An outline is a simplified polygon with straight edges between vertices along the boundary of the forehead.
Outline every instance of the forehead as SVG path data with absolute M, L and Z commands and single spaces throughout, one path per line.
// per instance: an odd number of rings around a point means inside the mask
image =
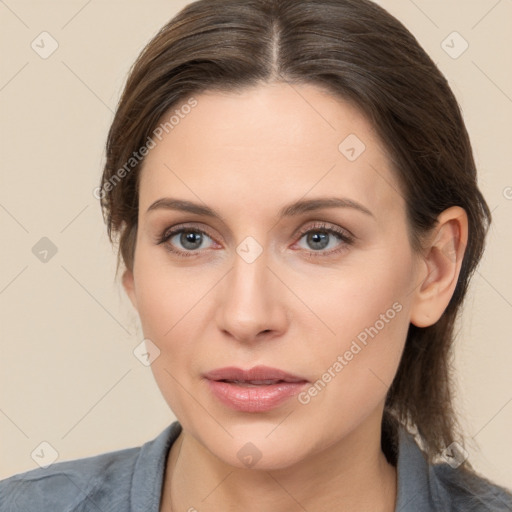
M 263 202 L 273 208 L 306 195 L 343 195 L 379 210 L 393 211 L 404 207 L 397 180 L 382 143 L 369 122 L 356 107 L 314 86 L 280 83 L 247 88 L 239 92 L 208 92 L 195 96 L 195 107 L 183 109 L 178 105 L 161 118 L 162 135 L 144 161 L 140 191 L 140 210 L 144 210 L 155 200 L 167 194 L 193 200 L 200 198 L 213 206 L 238 208 L 237 198 L 247 207 L 253 203 L 261 208 Z M 164 124 L 174 114 L 173 123 Z

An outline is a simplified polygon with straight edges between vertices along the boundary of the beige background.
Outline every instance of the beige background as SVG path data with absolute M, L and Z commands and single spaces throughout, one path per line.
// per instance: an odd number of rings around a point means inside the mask
M 0 216 L 2 239 L 0 286 L 1 335 L 0 380 L 0 478 L 37 467 L 30 454 L 45 440 L 58 452 L 58 460 L 68 460 L 143 444 L 154 437 L 174 419 L 153 380 L 150 368 L 144 366 L 131 353 L 143 338 L 138 321 L 119 284 L 114 281 L 115 256 L 107 240 L 98 202 L 91 193 L 99 183 L 106 134 L 129 66 L 156 31 L 184 5 L 187 1 L 116 1 L 112 0 L 48 1 L 8 0 L 0 2 L 2 63 L 0 68 L 1 160 Z M 405 24 L 446 74 L 463 109 L 479 168 L 481 187 L 493 212 L 494 222 L 485 257 L 474 278 L 457 342 L 456 363 L 459 383 L 457 401 L 470 442 L 466 447 L 476 468 L 496 482 L 512 487 L 512 399 L 510 318 L 512 310 L 511 233 L 512 195 L 510 165 L 512 102 L 511 49 L 512 0 L 435 1 L 419 0 L 381 0 L 381 4 Z M 470 44 L 456 60 L 446 53 L 441 43 L 455 30 Z M 44 264 L 31 250 L 42 237 L 50 238 L 58 252 Z M 58 42 L 58 49 L 45 60 L 30 47 L 33 40 L 41 52 L 51 49 L 49 36 L 37 37 L 45 30 Z M 447 41 L 458 50 L 463 40 Z

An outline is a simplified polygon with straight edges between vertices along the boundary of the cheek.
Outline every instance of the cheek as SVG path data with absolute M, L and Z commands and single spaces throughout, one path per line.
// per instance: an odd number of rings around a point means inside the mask
M 211 293 L 222 275 L 215 270 L 206 268 L 201 273 L 197 268 L 180 266 L 169 264 L 164 256 L 160 261 L 149 251 L 140 250 L 135 270 L 137 295 L 137 307 L 144 335 L 157 345 L 161 353 L 152 365 L 155 374 L 168 379 L 169 375 L 165 373 L 164 368 L 177 377 L 181 374 L 180 382 L 196 372 L 195 364 L 208 356 L 209 345 L 204 346 L 197 342 L 203 339 L 207 324 L 211 322 Z
M 371 338 L 370 332 L 375 336 L 392 338 L 402 332 L 404 325 L 408 327 L 408 317 L 407 310 L 412 297 L 415 279 L 412 255 L 407 250 L 407 245 L 402 244 L 403 250 L 386 247 L 381 247 L 373 251 L 355 253 L 338 268 L 332 270 L 327 274 L 324 270 L 313 277 L 304 273 L 296 282 L 295 291 L 306 299 L 307 304 L 316 315 L 316 323 L 320 318 L 329 329 L 330 333 L 325 328 L 324 333 L 332 340 L 337 349 L 342 349 L 347 342 L 357 337 L 364 343 L 366 337 Z
M 397 300 L 397 295 L 384 290 L 379 294 L 374 287 L 368 295 L 357 300 L 345 297 L 335 306 L 331 308 L 331 326 L 335 334 L 330 336 L 332 341 L 317 349 L 317 372 L 335 372 L 350 380 L 352 386 L 381 381 L 387 385 L 391 383 L 400 358 L 409 325 L 408 314 L 408 305 L 403 303 L 403 299 Z
M 195 306 L 208 291 L 208 279 L 202 279 L 198 272 L 187 268 L 169 264 L 168 260 L 163 251 L 156 253 L 141 247 L 137 255 L 134 269 L 137 300 L 137 307 L 145 335 L 152 335 L 157 339 L 164 340 L 171 339 L 175 331 L 183 321 L 188 322 L 189 315 L 194 314 Z
M 201 298 L 205 296 L 208 288 L 203 279 L 201 284 L 190 272 L 158 262 L 141 252 L 138 256 L 135 271 L 137 295 L 137 307 L 144 336 L 152 341 L 161 352 L 151 365 L 151 371 L 165 401 L 176 416 L 183 420 L 195 412 L 200 415 L 201 411 L 195 411 L 195 403 L 183 389 L 192 389 L 191 381 L 196 372 L 194 368 L 195 361 L 199 361 L 198 354 L 199 347 L 193 341 L 199 339 L 204 315 Z
M 414 269 L 410 255 L 404 251 L 399 258 L 390 251 L 386 258 L 384 254 L 372 258 L 373 265 L 367 260 L 337 279 L 325 280 L 324 294 L 329 297 L 328 305 L 324 305 L 322 317 L 334 333 L 329 334 L 322 345 L 315 348 L 315 364 L 318 393 L 312 392 L 318 405 L 323 404 L 329 409 L 337 410 L 341 414 L 357 410 L 362 414 L 369 411 L 384 398 L 397 370 L 409 326 L 409 312 L 412 295 L 410 282 L 414 282 Z

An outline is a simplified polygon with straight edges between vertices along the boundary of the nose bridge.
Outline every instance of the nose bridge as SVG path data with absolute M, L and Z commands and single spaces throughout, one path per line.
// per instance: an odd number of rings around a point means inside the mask
M 222 290 L 223 296 L 220 302 L 217 317 L 219 328 L 230 333 L 239 340 L 250 340 L 263 331 L 281 330 L 284 326 L 282 322 L 285 321 L 284 309 L 280 299 L 281 295 L 276 287 L 275 277 L 267 266 L 270 262 L 270 252 L 249 236 L 237 247 L 233 262 L 233 267 L 226 277 L 226 281 Z
M 268 262 L 269 264 L 268 251 L 263 250 L 259 251 L 251 243 L 243 242 L 237 248 L 237 253 L 234 259 L 232 272 L 230 274 L 230 280 L 228 293 L 228 297 L 231 298 L 234 306 L 238 306 L 239 312 L 242 316 L 251 312 L 251 316 L 261 315 L 266 306 L 271 304 L 269 295 L 270 289 L 269 276 L 270 272 L 267 267 Z

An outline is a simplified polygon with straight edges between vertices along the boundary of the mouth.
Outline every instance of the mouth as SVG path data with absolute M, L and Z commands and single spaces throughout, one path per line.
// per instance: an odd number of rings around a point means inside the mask
M 209 388 L 216 399 L 229 408 L 244 412 L 263 412 L 276 408 L 298 393 L 308 384 L 308 380 L 302 377 L 294 375 L 279 369 L 262 366 L 257 366 L 251 369 L 245 370 L 234 367 L 219 368 L 203 375 L 208 382 Z
M 256 387 L 264 385 L 270 385 L 277 384 L 283 382 L 288 382 L 290 381 L 278 380 L 262 380 L 258 381 L 254 380 L 230 380 L 222 379 L 217 382 L 224 382 L 237 385 L 251 387 Z
M 268 385 L 283 382 L 295 383 L 300 382 L 308 382 L 305 378 L 294 375 L 279 369 L 263 366 L 257 366 L 247 370 L 235 367 L 226 367 L 213 370 L 205 374 L 204 377 L 210 380 L 241 384 L 243 383 L 255 385 Z

